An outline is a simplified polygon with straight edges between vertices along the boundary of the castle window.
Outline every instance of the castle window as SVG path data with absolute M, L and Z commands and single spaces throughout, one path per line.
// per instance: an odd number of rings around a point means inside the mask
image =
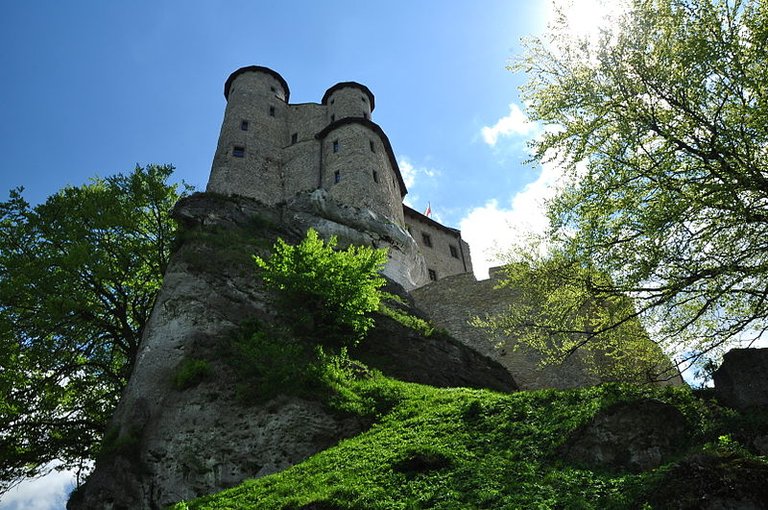
M 335 122 L 335 114 L 332 114 L 331 117 L 331 122 Z
M 335 101 L 335 99 L 331 99 L 330 104 L 333 105 Z
M 339 142 L 338 140 L 334 140 L 332 146 L 333 149 L 333 153 L 335 153 L 339 152 Z
M 431 248 L 433 246 L 432 243 L 431 237 L 430 235 L 426 233 L 422 233 L 422 237 L 423 243 L 426 246 Z
M 457 247 L 453 245 L 449 245 L 450 253 L 451 257 L 459 259 L 458 252 Z
M 275 115 L 275 108 L 274 106 L 270 106 L 269 109 L 269 116 L 274 117 Z
M 232 153 L 233 157 L 243 158 L 245 154 L 245 148 L 242 146 L 234 146 L 233 149 Z
M 366 98 L 363 96 L 361 96 L 361 100 L 365 103 L 366 102 Z
M 335 183 L 339 183 L 341 179 L 340 172 L 341 171 L 335 171 L 334 174 L 334 181 Z
M 248 131 L 249 126 L 249 122 L 246 120 L 242 120 L 241 123 L 241 130 L 246 131 Z
M 431 281 L 437 281 L 437 276 L 436 271 L 432 269 L 428 269 L 428 274 L 430 282 Z
M 276 88 L 273 86 L 271 86 L 270 89 L 271 92 L 276 93 Z
M 293 133 L 291 136 L 291 144 L 293 144 L 297 143 L 298 139 L 298 133 Z
M 369 141 L 370 151 L 372 152 L 376 152 L 375 149 L 375 145 L 373 141 Z
M 378 183 L 379 182 L 377 170 L 373 170 L 372 174 L 374 182 Z

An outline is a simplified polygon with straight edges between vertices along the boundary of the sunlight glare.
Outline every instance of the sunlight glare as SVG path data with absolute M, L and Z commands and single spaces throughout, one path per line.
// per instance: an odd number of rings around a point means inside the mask
M 571 35 L 578 38 L 586 38 L 592 40 L 598 37 L 600 28 L 614 15 L 619 11 L 622 2 L 609 0 L 552 0 L 549 5 L 548 18 L 550 23 L 556 19 L 558 11 L 563 13 L 567 21 Z

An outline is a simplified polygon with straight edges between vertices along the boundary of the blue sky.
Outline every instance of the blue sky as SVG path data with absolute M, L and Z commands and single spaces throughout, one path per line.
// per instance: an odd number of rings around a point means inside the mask
M 170 163 L 177 167 L 176 176 L 201 189 L 205 187 L 225 105 L 222 89 L 227 76 L 238 67 L 254 64 L 272 67 L 289 82 L 292 102 L 319 102 L 325 90 L 337 82 L 352 80 L 366 84 L 377 97 L 373 119 L 387 132 L 403 170 L 410 175 L 408 203 L 422 212 L 430 201 L 437 220 L 458 228 L 473 209 L 493 204 L 499 209 L 509 208 L 516 193 L 538 177 L 538 169 L 521 163 L 525 158 L 524 136 L 503 136 L 491 147 L 480 132 L 509 114 L 511 103 L 519 104 L 517 88 L 525 78 L 504 68 L 521 50 L 519 37 L 543 31 L 549 0 L 376 2 L 330 1 L 325 2 L 183 1 L 6 2 L 0 21 L 2 103 L 0 107 L 0 191 L 4 200 L 9 189 L 24 185 L 27 199 L 36 203 L 65 185 L 80 185 L 92 176 L 131 170 L 135 164 Z M 485 249 L 473 246 L 476 259 Z
M 479 275 L 490 262 L 482 261 L 489 247 L 506 245 L 516 224 L 538 217 L 535 209 L 554 170 L 525 165 L 525 140 L 537 132 L 519 111 L 518 87 L 525 78 L 504 68 L 521 51 L 520 38 L 543 31 L 549 11 L 549 0 L 419 1 L 296 1 L 292 2 L 222 1 L 69 1 L 4 1 L 0 18 L 0 93 L 0 191 L 5 201 L 9 189 L 24 185 L 26 198 L 35 204 L 64 186 L 83 184 L 89 177 L 129 171 L 137 164 L 166 163 L 176 165 L 176 176 L 202 190 L 207 180 L 225 105 L 222 86 L 230 73 L 243 65 L 264 65 L 277 71 L 289 82 L 292 102 L 319 102 L 325 90 L 337 82 L 355 80 L 368 86 L 377 98 L 373 118 L 389 136 L 409 186 L 408 203 L 422 212 L 430 202 L 435 219 L 462 229 L 471 246 Z M 32 508 L 40 510 L 63 507 L 61 496 L 41 496 L 41 489 L 31 488 L 0 501 L 0 509 Z M 52 479 L 43 485 L 53 493 L 63 493 Z

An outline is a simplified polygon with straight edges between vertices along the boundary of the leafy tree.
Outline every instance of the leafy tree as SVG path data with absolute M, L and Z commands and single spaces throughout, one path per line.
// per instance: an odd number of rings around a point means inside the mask
M 325 243 L 314 230 L 310 228 L 302 242 L 296 245 L 289 245 L 280 238 L 274 246 L 271 255 L 267 260 L 254 255 L 254 260 L 262 272 L 262 277 L 269 287 L 279 291 L 276 295 L 279 307 L 296 335 L 303 338 L 311 338 L 330 345 L 345 345 L 358 343 L 374 322 L 367 314 L 378 309 L 381 298 L 379 290 L 386 282 L 379 273 L 387 259 L 386 250 L 362 246 L 351 246 L 344 250 L 336 250 L 337 240 L 334 236 Z
M 627 0 L 625 11 L 607 24 L 596 41 L 570 38 L 565 20 L 556 22 L 547 40 L 530 41 L 527 54 L 514 67 L 531 75 L 524 92 L 531 119 L 554 127 L 533 143 L 534 161 L 562 164 L 567 179 L 549 206 L 552 245 L 562 259 L 609 274 L 605 279 L 573 278 L 581 290 L 599 298 L 625 295 L 633 297 L 635 304 L 591 331 L 580 332 L 594 342 L 630 317 L 642 316 L 656 340 L 693 358 L 737 340 L 754 340 L 765 334 L 768 311 L 768 64 L 765 50 L 768 39 L 768 3 L 746 0 Z
M 6 489 L 24 477 L 42 474 L 53 459 L 62 461 L 61 467 L 82 467 L 97 453 L 99 442 L 132 369 L 140 341 L 162 281 L 176 228 L 168 213 L 179 196 L 177 186 L 166 183 L 173 170 L 172 166 L 150 166 L 103 179 L 96 178 L 85 186 L 64 188 L 34 208 L 23 199 L 21 189 L 11 191 L 9 200 L 0 204 L 0 416 L 0 489 Z
M 504 267 L 505 275 L 499 286 L 514 289 L 515 302 L 502 314 L 473 320 L 476 326 L 500 331 L 518 340 L 515 348 L 528 347 L 538 352 L 544 365 L 557 364 L 578 352 L 582 364 L 603 381 L 646 382 L 667 380 L 679 374 L 658 346 L 651 341 L 645 328 L 637 317 L 633 303 L 625 294 L 611 290 L 610 278 L 589 264 L 584 264 L 563 252 L 551 251 L 545 256 L 539 256 L 536 250 L 520 249 L 512 261 Z

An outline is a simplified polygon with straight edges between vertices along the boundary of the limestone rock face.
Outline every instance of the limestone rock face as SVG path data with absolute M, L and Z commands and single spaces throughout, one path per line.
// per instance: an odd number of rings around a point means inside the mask
M 272 321 L 275 316 L 270 296 L 258 281 L 250 254 L 265 252 L 279 236 L 292 243 L 302 238 L 307 224 L 322 224 L 326 219 L 306 213 L 297 223 L 282 207 L 267 207 L 251 199 L 198 194 L 180 202 L 174 213 L 182 228 L 181 242 L 170 263 L 145 334 L 133 372 L 114 417 L 103 456 L 97 460 L 95 472 L 67 505 L 72 509 L 153 509 L 227 488 L 248 478 L 261 476 L 287 468 L 345 438 L 359 433 L 367 425 L 356 418 L 336 416 L 320 402 L 282 396 L 260 405 L 245 404 L 236 395 L 238 381 L 226 357 L 228 339 L 245 320 Z M 395 323 L 383 329 L 372 351 L 382 366 L 397 365 L 411 367 L 402 372 L 406 379 L 442 385 L 471 385 L 513 390 L 515 382 L 498 365 L 456 343 L 410 337 L 409 330 Z M 191 359 L 206 360 L 210 373 L 197 385 L 180 389 L 173 381 L 184 361 Z M 403 359 L 411 359 L 411 364 L 390 361 L 394 350 Z M 445 367 L 433 380 L 430 376 L 431 366 Z M 409 348 L 420 353 L 409 357 Z
M 368 339 L 351 352 L 352 356 L 392 377 L 397 379 L 440 387 L 467 387 L 484 388 L 507 392 L 517 390 L 518 386 L 509 372 L 498 363 L 465 346 L 447 335 L 435 333 L 427 338 L 400 325 L 388 317 L 378 316 L 376 320 L 377 327 L 369 335 Z
M 311 192 L 298 193 L 287 203 L 286 212 L 290 224 L 307 228 L 312 227 L 323 237 L 337 236 L 343 245 L 354 244 L 389 248 L 389 260 L 382 274 L 402 285 L 407 291 L 429 282 L 423 257 L 419 255 L 417 244 L 404 228 L 372 210 L 341 204 L 331 199 L 327 191 L 323 189 L 317 189 Z
M 768 506 L 768 467 L 758 461 L 745 459 L 695 454 L 682 460 L 666 473 L 650 498 L 653 508 L 675 510 L 765 510 Z
M 619 471 L 641 472 L 657 467 L 684 445 L 687 436 L 685 418 L 674 406 L 655 400 L 648 399 L 635 402 L 618 404 L 599 413 L 591 422 L 576 432 L 563 447 L 564 457 L 573 463 Z
M 733 349 L 724 355 L 722 364 L 714 374 L 715 393 L 718 399 L 724 404 L 735 409 L 744 410 L 754 407 L 768 408 L 768 365 L 768 348 L 758 349 L 750 348 L 748 349 Z

